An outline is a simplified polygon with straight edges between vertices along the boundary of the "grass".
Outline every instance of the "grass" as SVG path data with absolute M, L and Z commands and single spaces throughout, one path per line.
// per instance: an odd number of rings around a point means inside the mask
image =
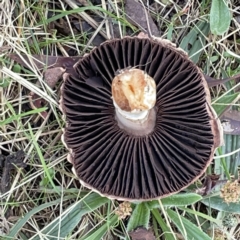
M 132 212 L 126 219 L 119 219 L 115 213 L 120 202 L 104 198 L 82 187 L 71 171 L 71 166 L 66 160 L 67 152 L 60 140 L 64 123 L 58 107 L 60 83 L 54 91 L 47 86 L 42 73 L 31 60 L 26 69 L 8 58 L 9 52 L 22 56 L 26 54 L 30 59 L 33 54 L 61 55 L 66 56 L 70 54 L 83 55 L 91 50 L 99 39 L 107 40 L 111 38 L 137 34 L 142 26 L 135 26 L 127 20 L 123 2 L 114 0 L 103 0 L 93 6 L 90 1 L 49 1 L 19 0 L 15 1 L 3 0 L 0 3 L 0 140 L 0 154 L 7 156 L 22 149 L 27 154 L 24 160 L 27 164 L 27 169 L 19 169 L 12 174 L 10 188 L 6 193 L 0 193 L 0 239 L 81 239 L 85 240 L 112 239 L 130 239 L 129 232 L 141 224 L 150 229 L 158 239 L 240 239 L 239 226 L 240 212 L 238 203 L 224 203 L 219 196 L 220 187 L 216 187 L 213 193 L 206 197 L 191 192 L 191 187 L 202 186 L 202 182 L 198 181 L 183 193 L 157 201 L 145 203 L 131 204 Z M 144 5 L 154 19 L 162 37 L 171 40 L 184 49 L 205 74 L 219 78 L 223 78 L 240 73 L 239 59 L 240 29 L 238 1 L 228 1 L 231 14 L 231 25 L 223 35 L 216 36 L 212 34 L 209 24 L 211 0 L 195 1 L 174 1 L 152 0 L 150 6 Z M 227 179 L 233 175 L 237 178 L 237 168 L 240 163 L 240 136 L 224 135 L 225 145 L 217 150 L 213 165 L 207 170 L 208 174 L 219 174 L 221 179 Z M 234 109 L 239 110 L 239 83 L 233 81 L 211 89 L 215 110 L 219 113 L 232 103 Z M 49 103 L 47 107 L 31 109 L 29 105 L 29 92 L 34 92 Z M 46 119 L 42 119 L 40 112 L 47 111 Z M 83 26 L 92 26 L 90 31 Z M 6 211 L 10 214 L 7 219 L 5 215 Z M 76 3 L 83 2 L 83 7 Z

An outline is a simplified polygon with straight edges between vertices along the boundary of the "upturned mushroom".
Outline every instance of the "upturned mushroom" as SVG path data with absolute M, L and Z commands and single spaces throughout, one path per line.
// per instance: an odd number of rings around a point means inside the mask
M 64 82 L 61 89 L 60 107 L 66 119 L 66 125 L 63 137 L 63 141 L 69 150 L 68 160 L 73 164 L 74 171 L 83 185 L 103 195 L 113 199 L 133 201 L 143 201 L 165 197 L 178 192 L 187 187 L 202 175 L 213 159 L 215 149 L 222 143 L 222 132 L 221 125 L 211 105 L 210 95 L 205 78 L 199 69 L 182 50 L 178 49 L 171 43 L 165 40 L 130 37 L 108 41 L 93 50 L 77 62 L 74 67 L 77 74 L 64 74 Z

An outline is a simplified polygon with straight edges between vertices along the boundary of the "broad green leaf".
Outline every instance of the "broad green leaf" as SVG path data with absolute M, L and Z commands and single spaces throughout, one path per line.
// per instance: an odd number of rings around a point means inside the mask
M 111 217 L 110 216 L 109 220 L 100 227 L 96 229 L 94 229 L 88 234 L 86 235 L 88 236 L 84 236 L 78 240 L 87 240 L 102 239 L 102 238 L 108 231 L 110 227 L 114 227 L 117 223 L 119 220 L 118 221 L 118 217 L 119 216 L 115 215 Z
M 161 199 L 161 201 L 164 207 L 179 206 L 185 206 L 193 204 L 201 200 L 202 198 L 203 197 L 195 193 L 185 193 L 183 194 L 177 194 Z M 158 200 L 148 201 L 148 205 L 150 209 L 159 208 L 159 202 Z
M 240 203 L 225 203 L 221 197 L 220 196 L 216 196 L 208 198 L 207 198 L 200 201 L 211 208 L 221 211 L 229 212 L 233 213 L 240 214 Z
M 186 239 L 203 240 L 211 240 L 211 238 L 205 233 L 190 221 L 184 217 L 174 211 L 170 209 L 167 209 L 166 211 L 168 215 L 168 216 L 177 227 L 178 229 L 185 238 Z
M 147 228 L 148 228 L 149 221 L 150 215 L 150 209 L 148 207 L 147 203 L 143 203 L 145 202 L 137 204 L 128 222 L 127 229 L 127 231 L 130 231 L 134 229 L 139 226 L 143 226 Z
M 175 240 L 175 239 L 172 233 L 171 234 L 171 230 L 163 219 L 158 209 L 152 209 L 151 212 L 157 221 L 163 232 L 163 234 L 166 240 Z
M 40 233 L 42 235 L 46 235 L 48 240 L 55 240 L 60 238 L 64 238 L 73 231 L 73 230 L 78 224 L 81 220 L 82 216 L 92 211 L 101 206 L 109 201 L 109 199 L 102 197 L 96 193 L 92 193 L 87 196 L 79 201 L 74 207 L 70 207 L 61 214 L 62 215 L 47 225 Z M 34 240 L 38 240 L 39 238 L 39 233 L 38 233 L 31 239 Z
M 210 13 L 210 28 L 212 33 L 216 35 L 223 35 L 229 28 L 231 20 L 231 16 L 230 11 L 227 5 L 227 0 L 212 0 L 211 8 Z
M 210 30 L 209 23 L 205 21 L 201 21 L 193 27 L 191 31 L 183 38 L 180 44 L 180 48 L 181 48 L 186 52 L 187 52 L 189 56 L 194 63 L 197 63 L 205 45 L 206 40 L 205 36 L 207 36 Z
M 219 98 L 219 100 L 218 100 L 212 104 L 212 105 L 218 116 L 219 116 L 224 113 L 224 112 L 229 105 L 233 104 L 239 99 L 240 95 L 240 93 L 233 93 L 235 94 L 228 95 L 222 96 L 224 97 Z

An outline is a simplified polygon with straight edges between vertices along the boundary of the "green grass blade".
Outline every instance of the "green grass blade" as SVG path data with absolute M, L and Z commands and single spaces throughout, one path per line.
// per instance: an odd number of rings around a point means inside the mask
M 0 126 L 6 125 L 16 120 L 19 120 L 20 118 L 35 114 L 37 114 L 47 110 L 47 108 L 45 107 L 41 108 L 40 108 L 28 111 L 29 112 L 26 112 L 16 115 L 15 114 L 11 116 L 12 117 L 6 119 L 2 121 L 0 121 Z
M 111 217 L 110 217 L 108 221 L 99 228 L 98 229 L 94 229 L 90 232 L 92 233 L 87 234 L 87 236 L 85 236 L 79 239 L 80 240 L 89 240 L 98 239 L 102 239 L 102 238 L 108 231 L 110 227 L 116 226 L 116 224 L 117 224 L 119 220 L 118 221 L 118 217 L 119 216 L 115 215 Z
M 28 125 L 31 138 L 34 146 L 41 161 L 42 165 L 44 169 L 44 172 L 46 175 L 54 190 L 59 194 L 60 194 L 60 192 L 58 188 L 57 189 L 53 181 L 49 171 L 48 167 L 45 162 L 42 152 L 38 144 L 32 131 L 32 129 L 30 123 Z
M 54 16 L 44 20 L 37 24 L 37 26 L 39 26 L 43 24 L 45 24 L 45 25 L 62 18 L 66 16 L 71 14 L 78 13 L 86 11 L 95 11 L 93 10 L 99 11 L 104 13 L 110 17 L 117 20 L 121 22 L 123 22 L 123 20 L 122 19 L 118 19 L 118 17 L 111 13 L 112 12 L 107 11 L 100 7 L 94 6 L 91 6 L 87 7 L 83 7 L 70 10 L 66 11 L 68 10 L 64 11 L 54 10 L 55 12 L 59 12 L 61 13 Z M 125 22 L 124 22 L 125 24 L 127 23 Z
M 69 200 L 69 199 L 73 199 L 77 196 L 75 195 L 69 195 L 69 196 L 61 198 L 58 199 L 47 203 L 45 203 L 37 207 L 36 207 L 30 211 L 14 225 L 11 229 L 9 233 L 6 237 L 7 240 L 7 238 L 12 239 L 16 239 L 16 235 L 22 228 L 33 215 L 41 211 L 42 210 L 47 208 L 58 204 L 62 201 Z
M 158 209 L 152 209 L 151 212 L 161 228 L 161 229 L 166 240 L 175 240 L 175 238 L 171 232 L 170 228 L 168 227 L 166 223 L 161 216 Z
M 96 193 L 92 193 L 87 196 L 79 201 L 78 203 L 73 206 L 69 207 L 62 215 L 53 221 L 49 224 L 41 231 L 41 235 L 46 235 L 48 240 L 55 240 L 60 238 L 64 238 L 73 231 L 73 230 L 78 224 L 81 220 L 82 216 L 93 211 L 97 208 L 101 206 L 109 201 L 109 199 L 100 196 L 100 195 Z M 32 238 L 32 240 L 38 240 L 39 238 L 39 232 L 37 235 Z
M 167 209 L 166 211 L 169 217 L 172 221 L 174 223 L 185 238 L 186 239 L 203 240 L 211 240 L 211 238 L 205 233 L 195 225 L 187 219 L 182 216 L 174 211 L 170 209 Z
M 214 101 L 216 102 L 212 104 L 212 105 L 218 116 L 224 113 L 224 112 L 229 106 L 230 105 L 234 103 L 240 98 L 240 94 L 238 93 L 233 93 L 235 94 L 227 95 L 226 95 L 222 97 L 218 100 Z
M 178 207 L 179 209 L 194 215 L 196 215 L 205 219 L 213 223 L 217 223 L 215 224 L 219 225 L 221 221 L 214 218 L 210 216 L 200 212 L 193 210 L 189 208 L 183 207 Z

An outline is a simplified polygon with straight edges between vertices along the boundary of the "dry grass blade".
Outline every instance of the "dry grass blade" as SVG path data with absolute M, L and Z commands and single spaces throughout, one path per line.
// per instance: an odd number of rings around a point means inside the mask
M 99 25 L 94 19 L 85 12 L 80 12 L 77 14 L 81 17 L 87 22 L 94 28 L 97 29 Z M 69 0 L 63 0 L 73 9 L 77 9 L 78 7 L 73 1 Z M 99 33 L 106 39 L 108 39 L 108 37 L 106 33 L 102 28 Z
M 31 90 L 42 98 L 54 105 L 57 106 L 58 106 L 58 104 L 55 99 L 54 99 L 48 94 L 29 82 L 25 80 L 25 79 L 21 77 L 17 74 L 5 67 L 3 67 L 1 71 L 2 71 L 3 74 L 6 74 L 6 76 L 11 77 L 11 78 L 16 80 L 17 81 L 22 85 Z

